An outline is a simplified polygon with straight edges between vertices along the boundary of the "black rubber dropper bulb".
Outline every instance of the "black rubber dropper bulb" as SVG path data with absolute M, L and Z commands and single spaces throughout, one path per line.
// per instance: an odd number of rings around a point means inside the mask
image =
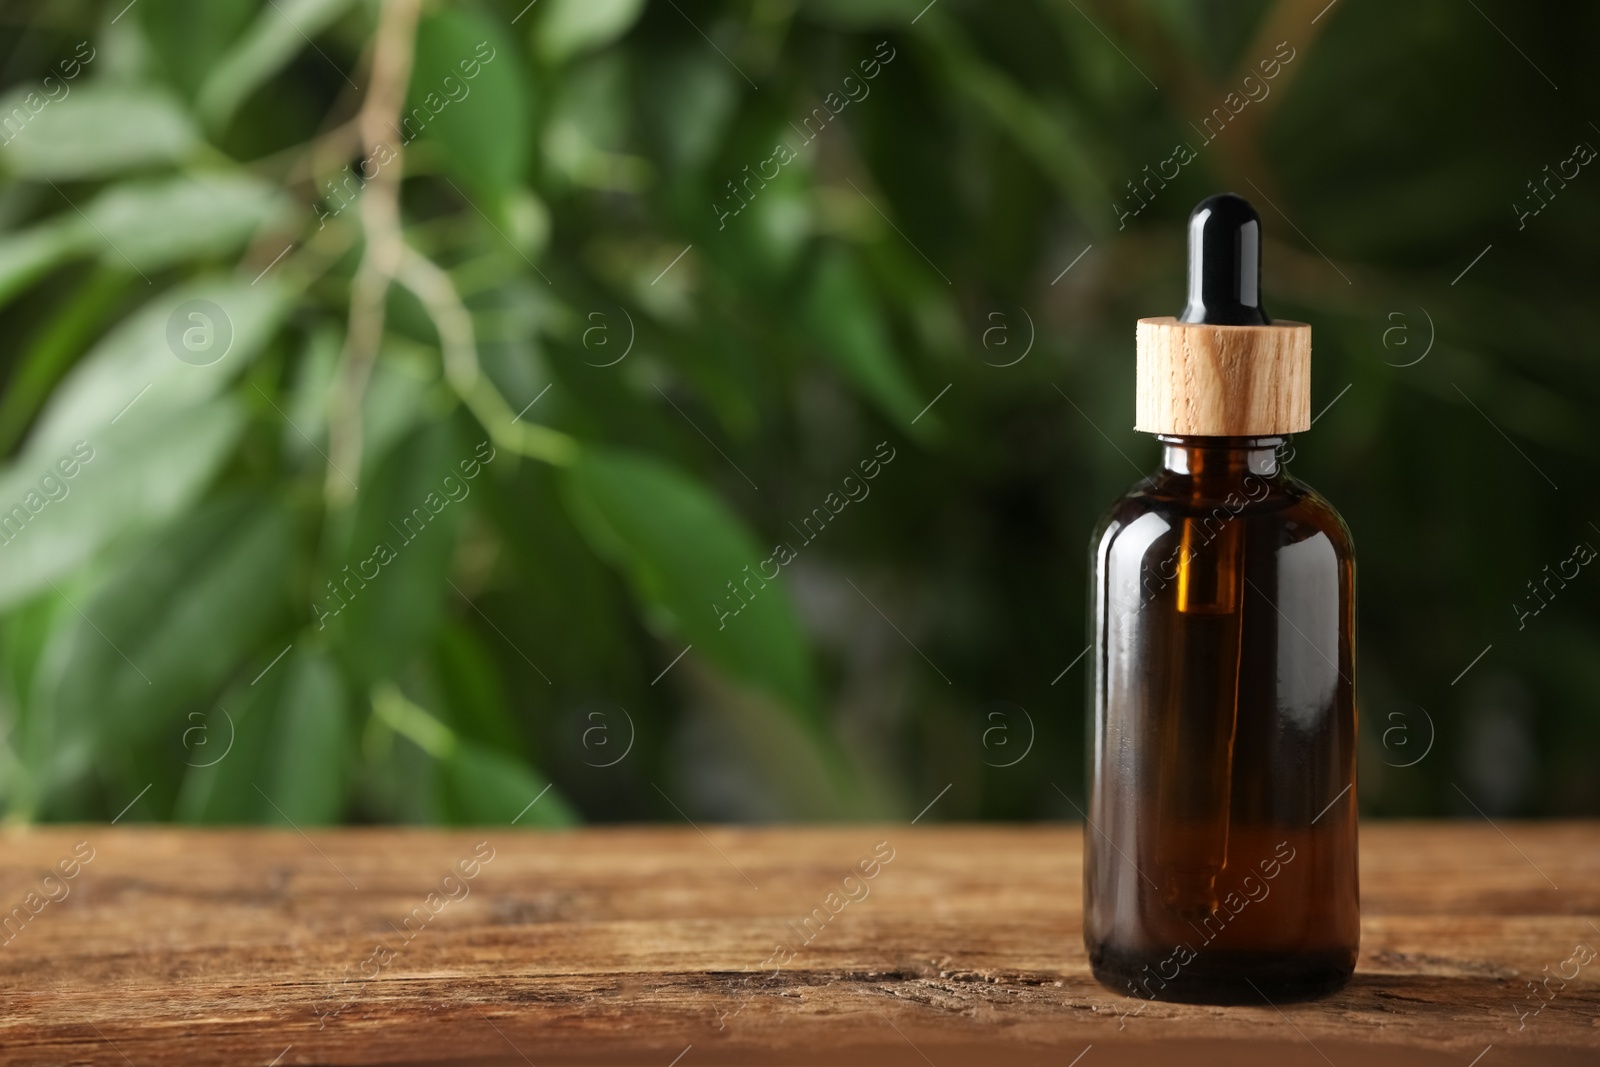
M 1223 325 L 1271 325 L 1271 321 L 1260 301 L 1260 219 L 1250 202 L 1235 194 L 1225 193 L 1203 199 L 1191 213 L 1188 232 L 1188 303 L 1178 320 L 1187 323 Z

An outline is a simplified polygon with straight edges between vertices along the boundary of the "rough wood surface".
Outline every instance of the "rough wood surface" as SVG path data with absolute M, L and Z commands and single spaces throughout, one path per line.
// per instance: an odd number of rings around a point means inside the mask
M 1600 946 L 1600 824 L 1367 824 L 1362 831 L 1363 945 L 1358 973 L 1348 990 L 1315 1004 L 1229 1008 L 1142 1004 L 1102 989 L 1090 979 L 1080 938 L 1080 834 L 1073 828 L 855 826 L 823 829 L 601 829 L 560 835 L 513 830 L 188 831 L 151 828 L 47 828 L 0 835 L 0 908 L 22 907 L 0 944 L 0 1062 L 125 1064 L 606 1063 L 688 1067 L 715 1063 L 1014 1064 L 1207 1063 L 1504 1065 L 1600 1063 L 1600 959 L 1577 965 L 1575 945 Z M 1578 969 L 1536 1000 L 1528 982 Z M 806 941 L 797 928 L 816 908 L 833 908 Z M 93 855 L 66 879 L 78 841 Z M 893 851 L 868 882 L 859 870 Z M 779 942 L 797 951 L 775 966 Z
M 1181 323 L 1172 317 L 1139 319 L 1136 330 L 1137 365 L 1136 429 L 1143 432 L 1208 436 L 1265 436 L 1301 432 L 1310 428 L 1310 385 L 1311 327 L 1305 324 L 1282 319 L 1269 326 L 1219 326 Z

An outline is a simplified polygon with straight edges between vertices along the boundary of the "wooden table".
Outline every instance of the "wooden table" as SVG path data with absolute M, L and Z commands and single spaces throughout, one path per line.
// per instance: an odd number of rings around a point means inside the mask
M 1346 992 L 1310 1005 L 1224 1008 L 1147 1004 L 1115 996 L 1090 979 L 1080 935 L 1080 832 L 1072 826 L 602 829 L 574 832 L 383 830 L 207 832 L 153 828 L 55 827 L 0 834 L 0 915 L 9 915 L 0 950 L 0 1064 L 585 1063 L 692 1067 L 736 1063 L 917 1065 L 1016 1064 L 1092 1067 L 1115 1063 L 1498 1066 L 1600 1063 L 1600 958 L 1536 1002 L 1526 983 L 1573 967 L 1575 945 L 1600 946 L 1600 824 L 1370 823 L 1362 829 L 1363 943 L 1358 974 Z

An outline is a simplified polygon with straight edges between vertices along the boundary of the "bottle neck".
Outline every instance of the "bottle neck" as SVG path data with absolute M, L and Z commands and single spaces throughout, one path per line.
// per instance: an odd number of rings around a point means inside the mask
M 1283 473 L 1283 464 L 1292 453 L 1287 435 L 1252 437 L 1212 437 L 1157 434 L 1162 445 L 1161 472 L 1180 475 L 1203 482 L 1238 482 L 1251 474 L 1261 478 L 1275 478 Z

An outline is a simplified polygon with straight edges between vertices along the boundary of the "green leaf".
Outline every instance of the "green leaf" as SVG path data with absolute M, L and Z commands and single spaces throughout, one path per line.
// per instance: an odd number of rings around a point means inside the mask
M 243 424 L 243 414 L 233 402 L 206 405 L 262 346 L 284 311 L 284 298 L 274 287 L 227 282 L 183 286 L 151 302 L 105 337 L 66 377 L 42 414 L 22 456 L 0 471 L 0 548 L 9 564 L 0 568 L 0 605 L 15 602 L 79 566 L 120 534 L 164 521 L 188 504 L 225 460 Z M 226 356 L 205 367 L 179 360 L 169 343 L 170 320 L 196 299 L 207 301 L 232 340 Z
M 151 273 L 185 260 L 226 254 L 246 242 L 259 228 L 282 217 L 292 203 L 276 186 L 243 174 L 204 174 L 126 184 L 107 189 L 86 206 L 82 215 L 69 208 L 60 216 L 0 239 L 0 302 L 4 302 L 61 262 L 98 251 L 104 264 L 115 269 Z
M 527 82 L 516 47 L 496 22 L 469 11 L 448 8 L 426 18 L 420 26 L 403 130 L 406 140 L 423 134 L 441 147 L 443 165 L 460 180 L 485 193 L 497 196 L 507 192 L 519 182 L 527 163 L 530 129 Z
M 253 0 L 210 0 L 197 4 L 189 0 L 141 0 L 134 11 L 152 52 L 170 79 L 186 96 L 193 97 L 220 55 L 235 41 L 261 6 Z
M 450 822 L 460 825 L 506 825 L 556 827 L 571 826 L 579 821 L 577 814 L 557 790 L 524 763 L 474 743 L 462 742 L 438 764 L 438 787 L 443 809 Z
M 808 650 L 781 577 L 763 583 L 757 568 L 775 552 L 759 548 L 740 520 L 724 504 L 684 474 L 653 459 L 616 450 L 589 449 L 566 472 L 565 491 L 574 519 L 596 552 L 620 568 L 661 628 L 694 645 L 697 655 L 711 659 L 736 678 L 768 691 L 810 726 L 818 727 Z M 740 583 L 756 574 L 747 589 L 753 596 L 743 607 L 727 583 Z
M 927 11 L 926 0 L 806 0 L 804 5 L 807 16 L 821 24 L 851 30 L 859 30 L 878 27 L 891 28 L 903 27 Z
M 542 161 L 549 178 L 602 190 L 641 193 L 653 183 L 654 168 L 648 161 L 632 154 L 634 150 L 627 102 L 638 91 L 633 72 L 620 51 L 575 66 L 561 80 L 560 92 L 553 94 L 541 134 Z
M 55 180 L 99 178 L 134 169 L 173 163 L 186 157 L 199 143 L 196 129 L 178 101 L 166 92 L 148 87 L 90 83 L 77 86 L 63 99 L 45 105 L 0 148 L 0 163 L 15 176 Z M 0 99 L 0 116 L 29 112 L 25 99 L 32 90 L 20 87 Z
M 178 746 L 183 750 L 185 769 L 174 805 L 173 817 L 177 821 L 206 824 L 237 824 L 266 822 L 274 813 L 258 787 L 273 751 L 272 739 L 287 674 L 276 668 L 252 684 L 252 677 L 241 677 L 221 696 L 214 707 L 192 709 L 178 725 Z M 255 671 L 265 668 L 273 653 L 268 653 Z
M 141 272 L 153 272 L 184 260 L 224 254 L 245 243 L 256 231 L 289 210 L 290 201 L 275 185 L 244 174 L 200 174 L 117 186 L 105 191 L 84 209 L 89 223 L 110 247 L 103 252 L 103 262 L 114 267 L 129 263 Z
M 434 424 L 400 444 L 377 470 L 364 475 L 354 520 L 347 532 L 327 538 L 329 548 L 312 579 L 313 602 L 306 607 L 315 628 L 333 630 L 356 678 L 365 684 L 393 675 L 431 642 L 442 622 L 445 599 L 457 596 L 448 583 L 458 530 L 478 481 L 465 475 L 476 466 L 477 477 L 482 477 L 482 458 L 497 456 L 492 447 L 484 444 L 481 453 L 462 443 L 450 422 Z
M 59 385 L 20 457 L 0 470 L 0 551 L 7 559 L 0 571 L 0 607 L 30 595 L 83 563 L 120 534 L 157 524 L 180 511 L 201 491 L 230 452 L 245 419 L 239 405 L 213 398 L 268 339 L 284 310 L 284 296 L 270 286 L 230 282 L 183 286 L 148 304 L 101 341 Z M 210 314 L 227 323 L 232 345 L 219 361 L 200 367 L 178 359 L 168 341 L 170 321 L 194 300 L 207 300 Z
M 870 286 L 847 253 L 834 249 L 821 261 L 809 291 L 803 320 L 823 353 L 847 377 L 908 433 L 931 432 L 937 425 L 931 412 L 918 427 L 911 425 L 926 404 L 896 358 Z
M 0 608 L 19 602 L 73 571 L 119 537 L 152 527 L 180 513 L 199 494 L 231 452 L 245 419 L 237 403 L 219 401 L 144 421 L 129 416 L 122 423 L 97 429 L 57 452 L 33 453 L 0 472 Z
M 391 336 L 384 341 L 363 398 L 363 477 L 420 427 L 435 420 L 439 385 L 438 354 Z M 321 414 L 311 422 L 313 426 L 325 421 L 326 415 Z M 305 448 L 302 438 L 295 443 Z
M 259 786 L 275 806 L 268 822 L 325 825 L 337 822 L 344 808 L 344 787 L 348 742 L 346 692 L 332 659 L 320 651 L 297 649 L 280 669 L 286 669 L 287 680 L 279 707 L 270 765 Z
M 308 633 L 295 638 L 293 651 L 274 663 L 279 650 L 271 644 L 245 662 L 237 680 L 210 709 L 187 714 L 180 739 L 187 769 L 174 809 L 174 819 L 196 823 L 223 824 L 257 823 L 284 825 L 286 817 L 297 823 L 329 824 L 343 815 L 350 762 L 350 710 L 346 689 L 333 662 Z
M 27 287 L 55 266 L 90 247 L 97 237 L 75 212 L 19 232 L 5 235 L 0 241 L 0 304 Z
M 281 622 L 292 549 L 293 524 L 287 513 L 271 499 L 236 497 L 201 509 L 119 566 L 100 589 L 92 594 L 70 587 L 60 591 L 71 607 L 45 654 L 39 685 L 40 712 L 34 743 L 56 757 L 35 765 L 55 764 L 68 781 L 84 755 L 95 753 L 112 778 L 143 773 L 164 778 L 173 753 L 181 748 L 184 710 L 200 702 L 203 707 Z M 19 547 L 45 531 L 30 529 L 4 552 Z M 145 783 L 123 782 L 136 791 Z
M 244 35 L 216 63 L 198 93 L 198 110 L 207 127 L 214 130 L 224 128 L 242 102 L 305 48 L 316 46 L 309 42 L 352 6 L 355 0 L 272 0 L 260 8 L 260 13 Z
M 185 283 L 157 297 L 104 336 L 56 389 L 28 440 L 28 456 L 35 467 L 47 467 L 78 440 L 94 439 L 113 422 L 143 421 L 158 413 L 183 410 L 213 398 L 249 363 L 272 336 L 287 309 L 286 295 L 267 279 L 254 286 L 244 281 L 230 279 Z M 212 340 L 218 344 L 231 335 L 231 344 L 222 358 L 201 367 L 178 358 L 168 336 L 175 319 L 180 330 L 195 325 L 188 307 L 198 300 L 213 304 L 221 311 L 201 312 L 214 319 Z
M 508 707 L 496 664 L 470 629 L 458 623 L 448 623 L 442 629 L 436 654 L 436 665 L 450 724 L 461 737 L 504 751 L 516 751 L 520 746 L 519 732 Z
M 56 598 L 45 596 L 17 606 L 0 618 L 0 671 L 3 671 L 5 698 L 17 715 L 18 734 L 26 736 L 28 728 L 27 718 L 33 706 L 33 688 L 50 636 L 59 626 L 64 611 L 71 611 Z
M 0 401 L 0 455 L 9 453 L 55 387 L 91 343 L 106 327 L 105 318 L 119 310 L 136 278 L 120 270 L 96 269 L 53 302 L 49 317 L 37 332 L 22 344 L 12 376 Z
M 652 80 L 653 89 L 639 103 L 648 136 L 659 142 L 667 173 L 686 178 L 709 162 L 722 141 L 735 114 L 745 82 L 710 49 L 675 52 L 640 73 Z
M 542 704 L 532 686 L 551 688 L 530 661 L 559 663 L 564 686 L 593 691 L 602 688 L 616 695 L 643 690 L 659 671 L 633 654 L 619 659 L 619 636 L 633 631 L 631 599 L 619 589 L 612 571 L 592 551 L 564 508 L 550 506 L 561 494 L 559 470 L 540 464 L 522 464 L 507 474 L 483 479 L 481 511 L 503 533 L 504 554 L 497 569 L 495 587 L 473 595 L 478 610 L 461 617 L 481 635 L 484 647 L 497 655 L 501 672 L 520 707 Z M 560 612 L 518 611 L 518 604 L 553 603 L 564 605 Z
M 549 63 L 560 63 L 583 52 L 600 48 L 618 39 L 630 29 L 643 11 L 645 0 L 545 0 L 545 10 L 536 32 L 538 54 Z
M 1108 233 L 1115 212 L 1106 208 L 1112 198 L 1104 175 L 1115 166 L 1094 108 L 1067 94 L 1053 93 L 1049 107 L 1002 68 L 986 60 L 957 24 L 937 19 L 927 22 L 921 40 L 943 71 L 945 83 L 984 114 L 998 131 L 1003 132 L 1047 174 L 1093 232 Z

